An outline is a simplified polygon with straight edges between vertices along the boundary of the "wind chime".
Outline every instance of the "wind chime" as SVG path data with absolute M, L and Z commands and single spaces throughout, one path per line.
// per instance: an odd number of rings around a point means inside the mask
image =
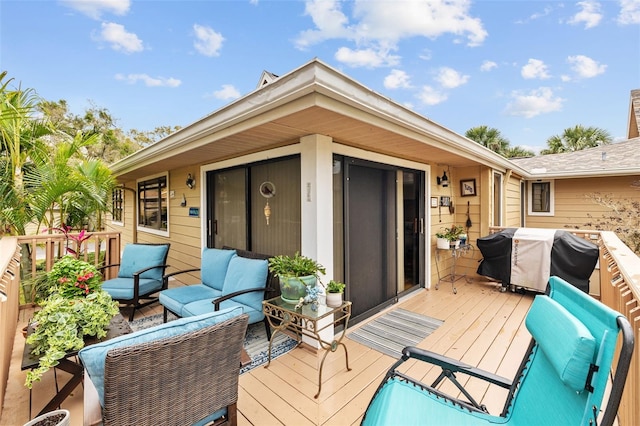
M 275 196 L 276 189 L 274 184 L 268 180 L 268 175 L 267 180 L 260 185 L 259 191 L 261 195 L 267 199 L 266 203 L 264 207 L 264 215 L 266 220 L 266 224 L 269 225 L 270 218 L 271 214 L 271 207 L 269 204 L 269 198 Z

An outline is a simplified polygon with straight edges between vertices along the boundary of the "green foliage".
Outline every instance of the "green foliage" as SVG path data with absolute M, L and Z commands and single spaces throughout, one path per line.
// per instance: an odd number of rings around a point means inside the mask
M 343 293 L 346 286 L 345 284 L 337 281 L 331 280 L 330 280 L 326 287 L 328 293 Z
M 300 277 L 312 275 L 319 279 L 319 273 L 325 274 L 326 272 L 324 267 L 316 261 L 308 257 L 302 256 L 297 251 L 293 257 L 282 255 L 276 256 L 269 259 L 269 270 L 274 274 L 281 278 Z
M 57 262 L 46 276 L 45 283 L 49 285 L 45 292 L 49 295 L 40 302 L 40 309 L 35 313 L 33 321 L 35 329 L 27 338 L 26 342 L 32 346 L 32 353 L 40 357 L 38 367 L 27 373 L 26 386 L 31 388 L 34 381 L 39 381 L 43 373 L 56 365 L 66 352 L 82 349 L 84 345 L 84 336 L 94 336 L 100 339 L 106 335 L 106 329 L 113 317 L 119 312 L 118 303 L 105 291 L 101 289 L 100 274 L 93 265 L 70 256 L 65 256 Z
M 612 143 L 612 137 L 606 130 L 595 127 L 586 127 L 579 125 L 570 128 L 566 128 L 561 135 L 554 135 L 547 139 L 547 144 L 548 148 L 540 152 L 541 155 L 553 154 L 567 152 L 575 152 L 586 148 L 590 148 Z
M 535 155 L 533 151 L 518 146 L 514 147 L 510 147 L 510 142 L 507 138 L 503 137 L 499 130 L 484 125 L 468 129 L 465 133 L 466 137 L 495 152 L 507 158 L 520 157 L 531 157 Z
M 444 228 L 441 232 L 437 232 L 436 235 L 437 238 L 442 238 L 446 239 L 451 242 L 451 241 L 455 241 L 459 239 L 460 235 L 464 234 L 464 227 L 456 225 L 452 225 L 452 226 L 448 228 Z

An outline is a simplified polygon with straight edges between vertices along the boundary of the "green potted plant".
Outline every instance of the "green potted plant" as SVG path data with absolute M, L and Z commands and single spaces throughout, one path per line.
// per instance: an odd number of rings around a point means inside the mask
M 307 286 L 315 287 L 320 278 L 318 274 L 325 274 L 326 270 L 323 266 L 313 259 L 303 256 L 296 252 L 294 256 L 279 255 L 269 259 L 269 269 L 274 275 L 278 276 L 280 283 L 281 297 L 284 302 L 296 305 L 307 295 Z
M 68 254 L 56 262 L 43 282 L 47 287 L 43 290 L 47 295 L 39 304 L 40 308 L 35 314 L 30 326 L 32 329 L 25 342 L 31 346 L 31 353 L 39 357 L 39 366 L 28 372 L 25 385 L 31 388 L 34 381 L 39 381 L 43 373 L 55 365 L 69 352 L 81 349 L 84 345 L 84 336 L 104 337 L 107 333 L 107 328 L 114 316 L 119 313 L 118 303 L 112 300 L 111 296 L 101 288 L 101 276 L 95 266 Z
M 437 248 L 450 249 L 448 248 L 454 247 L 459 239 L 460 235 L 464 233 L 464 227 L 456 225 L 452 225 L 452 226 L 448 228 L 444 228 L 441 232 L 436 233 L 436 238 L 441 241 L 437 241 Z M 446 243 L 443 241 L 446 240 Z
M 343 301 L 343 296 L 346 285 L 340 281 L 330 280 L 326 287 L 327 294 L 326 295 L 326 302 L 327 306 L 332 307 L 338 307 L 342 305 Z

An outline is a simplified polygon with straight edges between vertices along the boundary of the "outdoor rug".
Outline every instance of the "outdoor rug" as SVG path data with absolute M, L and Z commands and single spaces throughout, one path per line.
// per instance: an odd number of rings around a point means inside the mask
M 402 349 L 407 346 L 415 346 L 423 340 L 440 326 L 443 321 L 402 309 L 397 308 L 377 318 L 347 334 L 348 338 L 383 353 L 398 359 L 402 356 Z
M 266 335 L 265 327 L 263 322 L 248 325 L 247 332 L 245 338 L 244 347 L 251 359 L 251 363 L 241 368 L 240 374 L 244 373 L 267 362 L 269 341 Z M 272 360 L 294 348 L 297 344 L 296 340 L 282 333 L 277 333 L 273 340 L 272 355 Z M 130 327 L 135 331 L 153 326 L 162 324 L 163 318 L 162 313 L 151 316 L 135 320 L 129 323 Z M 169 313 L 168 322 L 177 318 Z

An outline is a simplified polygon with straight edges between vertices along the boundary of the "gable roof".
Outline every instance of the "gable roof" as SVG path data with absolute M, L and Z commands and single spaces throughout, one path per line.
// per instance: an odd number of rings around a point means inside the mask
M 503 171 L 510 169 L 522 175 L 525 171 L 487 148 L 377 93 L 317 59 L 281 76 L 155 143 L 111 165 L 111 170 L 119 180 L 136 179 L 187 165 L 211 163 L 299 143 L 302 137 L 313 134 L 323 134 L 331 137 L 336 143 L 374 153 L 392 156 L 412 161 L 457 167 L 465 167 L 481 164 Z M 261 77 L 271 77 L 271 73 L 265 73 Z
M 627 140 L 568 153 L 541 155 L 529 158 L 511 159 L 514 163 L 528 171 L 533 179 L 542 177 L 549 178 L 566 178 L 621 175 L 633 175 L 640 174 L 640 137 Z

